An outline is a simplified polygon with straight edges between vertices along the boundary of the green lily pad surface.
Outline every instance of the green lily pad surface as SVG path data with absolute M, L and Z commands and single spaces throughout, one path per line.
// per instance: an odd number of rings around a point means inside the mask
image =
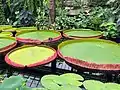
M 14 43 L 15 42 L 17 41 L 13 38 L 5 37 L 0 37 L 0 49 L 1 49 Z
M 41 30 L 39 31 L 27 31 L 29 32 L 25 31 L 27 32 L 18 33 L 17 38 L 27 39 L 38 40 L 42 41 L 47 40 L 50 38 L 54 38 L 52 39 L 59 37 L 60 35 L 60 33 L 55 31 L 45 30 Z
M 68 73 L 60 75 L 61 79 L 62 77 L 69 78 L 73 78 L 71 79 L 76 80 L 83 81 L 84 79 L 82 76 L 74 73 Z
M 105 83 L 105 87 L 104 90 L 120 90 L 120 84 L 114 83 Z
M 63 85 L 65 86 L 61 86 L 59 90 L 83 90 L 80 88 L 75 86 L 69 85 Z
M 24 84 L 25 80 L 20 76 L 12 76 L 9 78 L 4 80 L 2 84 L 1 83 L 0 88 L 12 88 L 10 89 L 14 90 L 19 87 L 20 87 Z
M 99 31 L 93 31 L 88 29 L 82 30 L 83 29 L 79 30 L 68 30 L 64 31 L 64 34 L 68 37 L 82 37 L 80 38 L 89 37 L 99 36 L 103 34 Z
M 10 25 L 0 25 L 0 30 L 4 30 L 12 28 L 12 26 Z
M 20 27 L 19 29 L 18 27 L 16 31 L 18 32 L 25 31 L 33 30 L 37 30 L 37 28 L 35 27 Z
M 49 60 L 50 57 L 54 56 L 54 55 L 56 52 L 50 48 L 45 47 L 41 46 L 29 46 L 27 47 L 28 46 L 19 48 L 16 50 L 10 53 L 8 57 L 11 61 L 17 64 L 24 65 L 24 66 L 28 66 L 28 65 L 37 63 L 41 62 L 45 60 Z
M 47 76 L 43 76 L 41 79 L 41 82 L 42 86 L 43 86 L 48 89 L 53 90 L 57 90 L 61 87 L 56 83 L 55 84 L 54 79 L 60 77 L 56 75 L 45 75 Z
M 12 33 L 10 32 L 1 32 L 0 35 L 0 37 L 12 36 Z
M 120 45 L 114 42 L 109 41 L 105 40 L 95 39 L 83 39 L 81 40 L 72 40 L 66 41 L 60 44 L 59 47 L 58 46 L 60 52 L 62 56 L 67 57 L 76 58 L 74 59 L 82 60 L 88 62 L 90 62 L 98 64 L 120 64 Z
M 100 82 L 101 81 L 91 80 L 87 80 L 83 82 L 83 86 L 87 89 L 85 90 L 95 90 L 93 89 L 98 90 L 103 90 L 104 86 L 104 83 Z

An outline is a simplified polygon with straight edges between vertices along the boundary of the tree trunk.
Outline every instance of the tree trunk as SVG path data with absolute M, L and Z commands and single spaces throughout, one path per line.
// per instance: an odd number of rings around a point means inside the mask
M 55 0 L 50 0 L 50 9 L 49 7 L 50 13 L 49 11 L 50 19 L 50 23 L 53 24 L 54 24 L 55 20 Z

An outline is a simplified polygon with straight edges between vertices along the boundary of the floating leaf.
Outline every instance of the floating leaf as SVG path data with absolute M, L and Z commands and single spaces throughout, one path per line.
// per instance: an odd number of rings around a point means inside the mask
M 23 87 L 21 87 L 20 90 L 31 90 L 33 89 L 26 86 Z
M 48 90 L 45 88 L 34 88 L 31 90 Z
M 120 90 L 120 84 L 114 83 L 105 83 L 105 87 L 104 90 Z
M 91 80 L 87 80 L 83 82 L 84 87 L 88 90 L 102 90 L 103 86 L 104 88 L 104 83 L 100 82 L 101 81 Z
M 63 74 L 59 76 L 62 77 L 69 79 L 68 78 L 72 80 L 78 80 L 83 81 L 84 79 L 82 76 L 74 73 L 65 73 L 67 74 Z
M 48 89 L 53 90 L 59 89 L 60 86 L 54 82 L 54 78 L 57 78 L 59 76 L 55 75 L 47 75 L 41 78 L 41 82 L 42 86 L 43 86 Z
M 4 80 L 2 84 L 1 83 L 0 88 L 10 88 L 14 89 L 18 88 L 22 86 L 24 82 L 24 79 L 20 76 L 12 76 L 9 78 Z
M 82 84 L 83 83 L 79 81 L 65 76 L 61 76 L 63 77 L 56 78 L 53 80 L 54 82 L 60 85 L 68 85 L 66 84 L 77 86 L 81 86 Z
M 61 86 L 59 90 L 83 90 L 80 88 L 75 86 L 69 85 L 63 85 L 65 86 Z

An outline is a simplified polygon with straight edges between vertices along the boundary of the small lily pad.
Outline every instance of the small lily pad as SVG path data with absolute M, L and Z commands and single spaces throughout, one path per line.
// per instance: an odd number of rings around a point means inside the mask
M 54 78 L 59 77 L 56 75 L 47 75 L 41 78 L 41 82 L 42 86 L 46 88 L 51 90 L 55 90 L 59 89 L 60 86 L 56 83 L 54 82 Z
M 120 90 L 120 84 L 114 83 L 105 83 L 105 87 L 104 90 Z
M 25 81 L 21 76 L 12 76 L 9 78 L 4 80 L 2 84 L 1 83 L 0 88 L 8 88 L 15 89 L 21 87 Z
M 74 73 L 68 73 L 60 75 L 60 77 L 68 78 L 72 80 L 78 80 L 83 81 L 84 79 L 82 76 Z
M 32 88 L 25 86 L 23 87 L 22 87 L 18 90 L 34 90 Z
M 67 85 L 68 83 L 68 85 L 81 86 L 83 83 L 79 81 L 68 77 L 62 77 L 64 76 L 56 78 L 55 77 L 54 82 L 60 85 Z
M 47 90 L 49 89 L 43 88 L 34 88 L 31 90 Z
M 82 89 L 76 86 L 68 85 L 63 85 L 65 86 L 61 86 L 59 90 L 82 90 Z
M 102 90 L 103 86 L 104 88 L 104 83 L 101 82 L 96 80 L 87 80 L 83 82 L 84 87 L 88 90 Z

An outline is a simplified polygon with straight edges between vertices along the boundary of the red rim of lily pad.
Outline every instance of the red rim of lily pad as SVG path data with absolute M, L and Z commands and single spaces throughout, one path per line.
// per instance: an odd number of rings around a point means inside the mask
M 13 50 L 6 54 L 5 59 L 6 63 L 14 67 L 21 68 L 25 68 L 25 67 L 29 68 L 34 67 L 41 65 L 43 65 L 49 63 L 54 60 L 57 56 L 57 54 L 56 50 L 50 47 L 46 46 L 37 46 L 40 47 L 45 47 L 50 49 L 54 51 L 54 54 L 46 59 L 42 61 L 32 64 L 30 64 L 26 66 L 27 65 L 18 64 L 9 59 L 9 55 L 13 52 L 22 48 L 32 47 L 35 45 L 24 45 L 24 46 L 17 48 Z
M 58 55 L 62 58 L 68 63 L 73 66 L 76 66 L 74 67 L 78 69 L 81 68 L 89 69 L 93 70 L 108 71 L 119 71 L 120 69 L 120 64 L 99 64 L 91 62 L 89 62 L 82 60 L 71 57 L 67 57 L 63 55 L 62 54 L 60 51 L 60 47 L 66 43 L 69 43 L 73 41 L 73 42 L 76 41 L 74 42 L 78 41 L 82 41 L 80 40 L 69 40 L 64 42 L 60 44 L 59 44 L 57 52 Z M 96 40 L 100 40 L 104 42 L 112 43 L 117 44 L 117 43 L 107 40 L 96 39 Z M 81 39 L 84 40 L 88 40 L 88 39 Z M 90 40 L 92 39 L 89 39 L 89 41 Z
M 102 37 L 103 35 L 103 33 L 99 31 L 95 31 L 88 29 L 76 29 L 74 30 L 67 30 L 63 31 L 63 36 L 67 38 L 74 39 L 89 38 L 98 38 L 98 39 Z M 70 36 L 64 33 L 68 32 L 72 32 L 70 31 L 85 31 L 96 32 L 100 33 L 100 35 L 88 36 L 89 37 L 76 36 Z
M 28 38 L 28 39 L 18 37 L 18 35 L 25 33 L 32 32 L 34 32 L 39 31 L 37 30 L 29 30 L 31 31 L 26 31 L 20 32 L 16 34 L 16 39 L 20 42 L 26 43 L 30 43 L 33 44 L 31 43 L 40 44 L 43 42 L 53 42 L 58 40 L 62 38 L 62 37 L 61 33 L 53 30 L 39 30 L 41 32 L 42 31 L 52 32 L 55 33 L 59 34 L 59 36 L 54 38 L 51 39 L 53 40 L 49 40 L 49 38 L 46 40 L 41 41 L 37 39 L 32 39 Z
M 8 37 L 0 37 L 0 38 L 7 39 L 15 40 L 15 42 L 14 42 L 11 44 L 7 46 L 0 49 L 0 53 L 6 52 L 7 51 L 13 48 L 17 45 L 17 41 L 14 39 L 16 38 Z

